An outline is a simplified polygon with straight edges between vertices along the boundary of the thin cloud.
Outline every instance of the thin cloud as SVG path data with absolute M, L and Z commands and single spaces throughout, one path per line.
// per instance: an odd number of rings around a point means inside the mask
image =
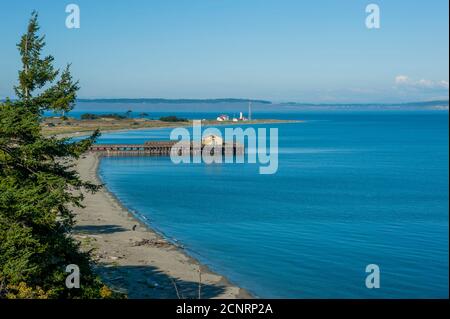
M 399 75 L 395 77 L 395 82 L 397 85 L 401 85 L 409 83 L 410 81 L 409 77 L 405 75 Z
M 407 87 L 421 89 L 449 89 L 449 82 L 445 80 L 437 81 L 435 81 L 427 79 L 423 79 L 417 80 L 413 79 L 408 76 L 404 75 L 397 75 L 394 80 L 396 85 L 403 88 Z

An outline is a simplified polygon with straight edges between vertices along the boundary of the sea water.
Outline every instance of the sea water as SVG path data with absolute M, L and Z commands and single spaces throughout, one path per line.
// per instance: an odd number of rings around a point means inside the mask
M 168 238 L 183 245 L 187 253 L 258 297 L 279 298 L 448 298 L 449 248 L 449 179 L 448 112 L 348 112 L 290 112 L 279 114 L 264 114 L 264 117 L 304 120 L 300 123 L 258 125 L 258 127 L 277 127 L 279 131 L 279 169 L 275 175 L 259 175 L 258 164 L 173 164 L 168 157 L 106 157 L 101 160 L 99 173 L 107 188 L 140 218 Z M 170 129 L 157 129 L 104 134 L 97 143 L 141 143 L 150 139 L 169 139 Z M 366 267 L 374 263 L 380 268 L 380 289 L 366 288 Z

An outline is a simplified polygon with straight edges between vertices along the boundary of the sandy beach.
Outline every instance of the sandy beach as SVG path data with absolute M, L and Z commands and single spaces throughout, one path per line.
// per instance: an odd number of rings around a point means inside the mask
M 214 273 L 184 252 L 182 248 L 170 243 L 138 220 L 104 187 L 95 194 L 85 194 L 84 209 L 75 208 L 76 222 L 74 229 L 74 237 L 81 242 L 83 250 L 92 252 L 92 256 L 96 263 L 95 269 L 105 282 L 113 289 L 126 293 L 129 298 L 224 298 L 228 299 L 239 298 L 252 298 L 249 293 L 227 281 L 223 276 Z M 97 154 L 87 153 L 77 163 L 77 169 L 83 179 L 100 183 L 97 173 L 99 158 Z

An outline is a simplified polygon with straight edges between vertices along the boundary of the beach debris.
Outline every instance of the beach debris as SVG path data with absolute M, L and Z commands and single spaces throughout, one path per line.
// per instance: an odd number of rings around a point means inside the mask
M 109 258 L 112 260 L 116 261 L 116 260 L 124 258 L 121 256 L 110 256 Z
M 104 255 L 100 254 L 95 255 L 93 256 L 96 261 L 98 261 L 102 259 L 104 259 Z
M 76 238 L 83 239 L 91 238 L 92 239 L 98 238 L 102 238 L 102 236 L 100 235 L 88 234 L 80 235 L 83 233 L 77 233 L 79 234 L 74 234 L 75 239 Z
M 162 247 L 170 247 L 170 244 L 167 242 L 163 240 L 159 239 L 143 239 L 139 241 L 138 241 L 133 244 L 133 246 L 145 246 Z

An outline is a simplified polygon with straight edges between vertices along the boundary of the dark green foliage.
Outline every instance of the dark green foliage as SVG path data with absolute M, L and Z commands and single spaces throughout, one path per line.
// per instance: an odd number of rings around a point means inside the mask
M 85 113 L 80 116 L 81 120 L 94 120 L 102 118 L 106 118 L 118 120 L 126 119 L 127 117 L 126 115 L 116 114 L 118 113 L 106 114 L 97 114 Z
M 80 251 L 79 246 L 69 235 L 74 222 L 70 207 L 77 206 L 81 208 L 83 197 L 78 190 L 97 191 L 99 186 L 80 179 L 72 164 L 94 141 L 98 135 L 98 131 L 87 139 L 77 142 L 52 137 L 46 138 L 41 133 L 40 123 L 44 111 L 67 112 L 73 108 L 79 83 L 73 81 L 68 66 L 61 72 L 53 67 L 53 56 L 41 57 L 41 51 L 45 44 L 44 38 L 37 35 L 39 28 L 37 21 L 37 14 L 33 13 L 26 32 L 18 45 L 23 67 L 19 72 L 19 82 L 15 89 L 17 99 L 13 101 L 8 100 L 0 105 L 0 297 L 34 297 L 38 296 L 49 298 L 92 298 L 100 297 L 101 283 L 92 272 L 88 255 Z M 65 285 L 65 267 L 69 264 L 78 264 L 81 275 L 81 289 L 67 289 Z
M 99 116 L 95 114 L 87 113 L 83 113 L 85 114 L 82 114 L 80 118 L 82 119 L 80 120 L 94 120 L 99 118 Z
M 161 116 L 160 121 L 169 122 L 187 122 L 188 120 L 184 118 L 179 118 L 176 116 L 164 116 L 166 117 L 162 117 Z

